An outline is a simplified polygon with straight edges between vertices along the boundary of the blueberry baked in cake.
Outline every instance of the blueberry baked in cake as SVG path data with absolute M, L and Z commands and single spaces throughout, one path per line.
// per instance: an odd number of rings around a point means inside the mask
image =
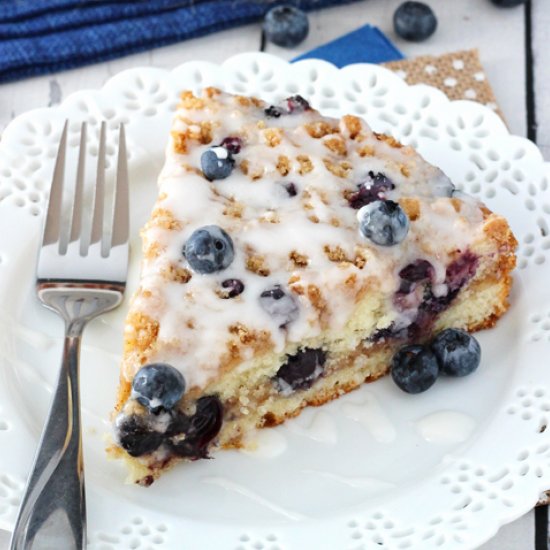
M 516 243 L 506 220 L 475 199 L 458 192 L 443 172 L 391 137 L 373 132 L 362 119 L 347 115 L 339 120 L 323 117 L 298 95 L 274 105 L 208 88 L 199 97 L 184 91 L 173 124 L 156 204 L 142 232 L 143 250 L 140 285 L 133 296 L 126 322 L 124 350 L 111 453 L 127 460 L 131 479 L 146 486 L 177 461 L 203 459 L 218 449 L 244 446 L 255 429 L 277 425 L 309 405 L 321 405 L 387 373 L 393 354 L 405 344 L 426 342 L 447 326 L 470 331 L 491 327 L 507 308 Z

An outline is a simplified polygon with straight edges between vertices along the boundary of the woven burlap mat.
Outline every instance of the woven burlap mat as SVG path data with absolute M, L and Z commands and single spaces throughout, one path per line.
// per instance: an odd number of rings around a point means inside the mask
M 486 77 L 476 49 L 450 53 L 438 56 L 422 56 L 416 58 L 386 63 L 383 65 L 393 71 L 400 76 L 409 84 L 426 84 L 436 87 L 447 95 L 450 99 L 455 100 L 463 99 L 477 101 L 492 109 L 504 118 L 498 106 L 492 89 Z

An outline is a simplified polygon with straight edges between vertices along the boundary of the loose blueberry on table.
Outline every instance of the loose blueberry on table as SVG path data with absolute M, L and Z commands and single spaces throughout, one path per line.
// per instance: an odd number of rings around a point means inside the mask
M 477 340 L 471 335 L 464 331 L 459 329 L 450 328 L 442 331 L 433 339 L 430 346 L 438 361 L 441 371 L 447 375 L 459 377 L 465 376 L 473 372 L 478 368 L 481 358 L 481 349 Z
M 392 246 L 398 244 L 404 240 L 409 230 L 409 221 L 405 213 L 399 205 L 393 201 L 389 200 L 376 200 L 361 208 L 358 213 L 361 234 L 376 244 L 383 246 Z
M 427 39 L 435 32 L 437 25 L 437 19 L 433 11 L 428 5 L 421 2 L 413 1 L 406 1 L 398 7 L 394 14 L 393 21 L 396 34 L 406 40 L 418 42 Z
M 407 393 L 416 394 L 423 392 L 430 388 L 436 382 L 439 372 L 439 366 L 435 355 L 428 347 L 421 345 L 409 345 L 402 348 L 394 355 L 391 365 L 391 376 L 398 387 Z
M 205 177 L 210 181 L 224 179 L 230 175 L 234 167 L 235 162 L 229 149 L 224 146 L 213 146 L 204 151 L 201 156 L 201 168 Z
M 265 38 L 270 42 L 282 47 L 291 48 L 296 46 L 302 42 L 308 34 L 309 30 L 309 25 L 307 15 L 301 10 L 291 5 L 280 5 L 269 10 L 265 16 L 263 24 L 263 30 Z
M 232 239 L 220 226 L 210 225 L 195 230 L 186 242 L 183 249 L 183 253 L 192 270 L 201 274 L 209 274 L 226 269 L 232 262 L 234 258 L 234 248 Z
M 135 376 L 132 383 L 132 398 L 134 399 L 153 413 L 157 413 L 163 410 L 170 410 L 177 404 L 183 395 L 185 390 L 185 381 L 181 373 L 176 369 L 170 365 L 162 363 L 154 363 L 142 367 Z

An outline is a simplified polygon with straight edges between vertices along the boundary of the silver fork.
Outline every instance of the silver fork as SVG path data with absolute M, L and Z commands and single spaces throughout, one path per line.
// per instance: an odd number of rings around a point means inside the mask
M 18 516 L 11 542 L 11 550 L 71 550 L 84 548 L 86 543 L 86 510 L 80 415 L 79 378 L 79 360 L 81 335 L 88 321 L 120 305 L 125 287 L 128 259 L 129 217 L 127 164 L 124 126 L 120 127 L 116 186 L 113 211 L 106 214 L 105 191 L 106 125 L 101 124 L 95 191 L 89 223 L 85 224 L 84 197 L 84 182 L 86 147 L 86 123 L 82 124 L 78 165 L 71 209 L 68 223 L 62 224 L 63 194 L 69 192 L 63 185 L 67 138 L 67 123 L 65 123 L 56 160 L 42 242 L 37 264 L 36 287 L 38 296 L 43 305 L 60 315 L 65 323 L 65 338 L 60 375 Z

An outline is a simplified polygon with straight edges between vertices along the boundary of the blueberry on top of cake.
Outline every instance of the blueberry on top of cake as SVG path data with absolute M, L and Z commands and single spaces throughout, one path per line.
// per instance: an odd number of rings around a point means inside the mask
M 178 460 L 208 457 L 213 449 L 239 447 L 253 429 L 277 425 L 309 405 L 320 405 L 388 372 L 393 351 L 404 345 L 425 342 L 437 331 L 450 326 L 471 331 L 492 326 L 507 307 L 516 243 L 506 221 L 475 199 L 458 193 L 446 175 L 392 137 L 373 132 L 362 119 L 350 115 L 337 119 L 323 117 L 298 95 L 271 105 L 254 98 L 231 95 L 209 87 L 199 97 L 184 91 L 174 119 L 156 204 L 142 232 L 143 250 L 141 278 L 128 313 L 112 451 L 128 460 L 132 479 L 147 485 Z

